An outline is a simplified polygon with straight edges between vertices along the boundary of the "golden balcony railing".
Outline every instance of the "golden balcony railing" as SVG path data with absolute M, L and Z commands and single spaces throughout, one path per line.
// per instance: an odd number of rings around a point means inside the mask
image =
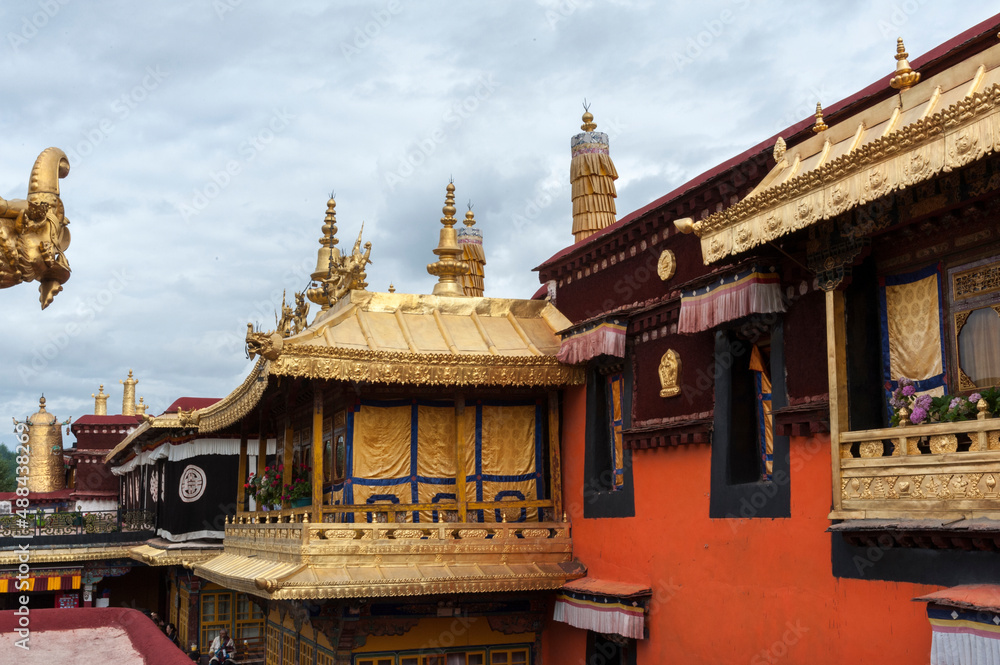
M 837 440 L 840 456 L 834 492 L 839 492 L 839 507 L 831 515 L 831 519 L 950 519 L 985 517 L 1000 518 L 1000 419 L 986 417 L 982 412 L 979 419 L 952 423 L 935 423 L 841 433 Z

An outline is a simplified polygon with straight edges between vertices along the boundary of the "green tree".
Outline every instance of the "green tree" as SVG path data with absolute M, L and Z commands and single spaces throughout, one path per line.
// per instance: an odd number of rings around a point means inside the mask
M 16 488 L 16 464 L 15 460 L 16 456 L 14 451 L 7 448 L 6 445 L 0 442 L 0 492 L 13 492 Z

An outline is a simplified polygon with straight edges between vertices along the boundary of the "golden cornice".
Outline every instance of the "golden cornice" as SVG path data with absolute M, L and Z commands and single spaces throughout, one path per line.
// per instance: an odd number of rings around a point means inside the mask
M 909 187 L 970 163 L 1000 148 L 1000 84 L 995 84 L 939 111 L 859 147 L 819 167 L 794 176 L 785 182 L 765 189 L 692 225 L 692 230 L 700 237 L 705 265 L 744 251 L 885 196 L 899 189 Z
M 106 559 L 115 559 L 130 558 L 130 548 L 134 546 L 130 544 L 116 544 L 112 546 L 71 547 L 50 549 L 33 547 L 29 550 L 30 554 L 29 564 L 48 563 L 60 563 L 78 561 L 88 561 Z M 24 562 L 19 558 L 23 555 L 15 551 L 0 551 L 0 565 L 16 565 Z M 24 543 L 30 544 L 30 539 L 24 539 Z
M 271 363 L 270 374 L 369 383 L 433 385 L 524 385 L 532 386 L 577 385 L 584 383 L 584 371 L 579 367 L 564 365 L 551 356 L 521 356 L 394 353 L 380 350 L 299 346 L 282 355 Z
M 142 545 L 129 549 L 128 557 L 150 566 L 161 566 L 184 565 L 188 563 L 198 563 L 206 561 L 218 556 L 220 552 L 218 548 L 197 549 L 191 548 L 183 548 L 175 550 L 166 550 L 153 547 L 149 545 Z

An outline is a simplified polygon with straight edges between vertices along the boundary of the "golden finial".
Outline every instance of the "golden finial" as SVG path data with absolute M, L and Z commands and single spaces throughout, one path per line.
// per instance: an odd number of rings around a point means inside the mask
M 389 293 L 395 293 L 395 288 L 393 284 L 394 283 L 390 283 L 388 290 Z
M 452 181 L 448 183 L 445 204 L 442 210 L 444 215 L 440 220 L 444 227 L 440 230 L 438 247 L 432 251 L 438 256 L 439 260 L 427 266 L 428 273 L 438 277 L 438 283 L 433 287 L 432 295 L 463 297 L 465 293 L 457 278 L 469 272 L 469 266 L 465 261 L 459 260 L 463 252 L 457 243 L 457 233 L 454 227 L 457 221 L 454 216 L 456 211 L 454 196 L 455 187 Z
M 109 395 L 104 393 L 103 388 L 103 384 L 101 384 L 99 388 L 99 394 L 92 394 L 92 396 L 95 400 L 95 406 L 94 415 L 107 415 L 107 402 Z
M 816 133 L 822 132 L 828 128 L 824 121 L 823 116 L 823 112 L 822 108 L 821 103 L 818 102 L 816 106 L 815 121 L 812 131 Z
M 136 415 L 140 416 L 144 416 L 146 414 L 146 410 L 147 406 L 144 402 L 144 397 L 140 397 L 137 405 L 136 403 Z
M 909 88 L 916 84 L 920 79 L 920 73 L 912 70 L 907 60 L 908 54 L 905 50 L 903 40 L 900 36 L 897 41 L 897 54 L 894 56 L 897 61 L 896 74 L 890 81 L 890 86 L 901 91 Z
M 330 277 L 331 267 L 336 264 L 341 252 L 335 246 L 340 243 L 336 236 L 337 232 L 336 219 L 336 204 L 333 193 L 330 194 L 322 228 L 322 235 L 319 241 L 321 248 L 318 252 L 317 266 L 311 276 L 314 281 L 322 281 Z
M 40 397 L 39 404 L 39 412 L 42 413 L 46 412 L 45 406 L 46 402 L 43 393 Z
M 135 393 L 135 387 L 139 380 L 133 378 L 133 372 L 131 368 L 126 380 L 120 382 L 124 387 L 123 394 L 122 415 L 136 416 Z
M 596 123 L 593 122 L 593 115 L 589 111 L 589 105 L 584 99 L 584 104 L 585 112 L 582 117 L 583 123 L 581 129 L 588 132 L 594 131 L 597 127 Z
M 465 216 L 464 225 L 470 228 L 475 225 L 474 213 L 473 212 L 473 205 L 470 199 L 467 205 L 467 211 Z

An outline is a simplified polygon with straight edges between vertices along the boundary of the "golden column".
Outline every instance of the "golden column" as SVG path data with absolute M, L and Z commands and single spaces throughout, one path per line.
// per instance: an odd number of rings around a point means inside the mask
M 131 368 L 126 380 L 120 382 L 124 387 L 123 394 L 122 415 L 136 416 L 136 392 L 135 387 L 139 380 L 133 378 L 133 372 Z
M 437 262 L 428 265 L 427 269 L 430 274 L 438 277 L 438 282 L 433 288 L 432 294 L 438 296 L 446 296 L 465 297 L 465 292 L 458 279 L 469 272 L 469 264 L 460 259 L 464 250 L 457 245 L 457 233 L 454 227 L 457 221 L 454 216 L 456 211 L 454 197 L 455 185 L 450 182 L 447 187 L 447 192 L 445 205 L 442 210 L 445 215 L 440 220 L 444 227 L 440 231 L 438 247 L 432 251 L 440 258 Z
M 323 498 L 324 459 L 323 438 L 323 386 L 317 381 L 314 387 L 312 419 L 312 522 L 323 522 L 322 508 Z
M 103 393 L 103 384 L 101 384 L 99 388 L 99 394 L 92 394 L 92 396 L 95 400 L 95 406 L 94 415 L 107 415 L 107 401 L 110 395 Z
M 65 471 L 63 455 L 61 425 L 53 414 L 46 411 L 44 395 L 39 401 L 39 411 L 28 418 L 23 424 L 27 425 L 29 454 L 27 484 L 29 492 L 48 492 L 65 489 Z M 15 424 L 21 424 L 15 419 Z

